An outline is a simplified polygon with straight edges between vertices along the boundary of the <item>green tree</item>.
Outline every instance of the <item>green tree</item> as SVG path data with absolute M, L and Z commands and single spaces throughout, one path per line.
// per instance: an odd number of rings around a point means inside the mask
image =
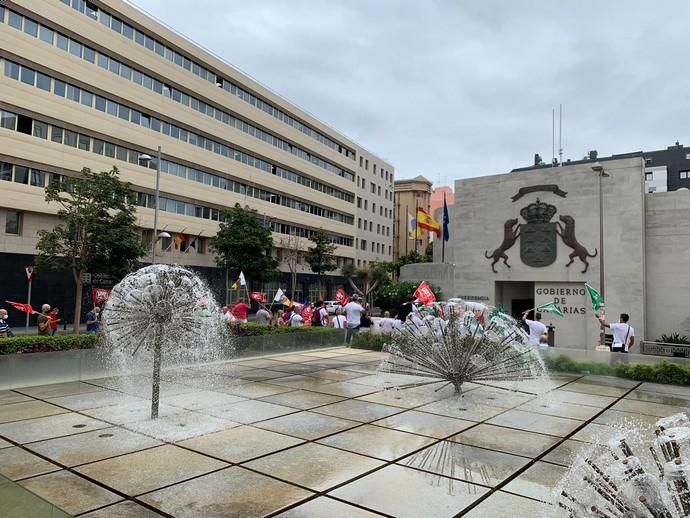
M 314 245 L 308 248 L 304 258 L 305 262 L 309 265 L 312 271 L 318 275 L 319 290 L 323 293 L 322 277 L 324 273 L 334 270 L 337 266 L 336 256 L 335 255 L 336 245 L 332 243 L 323 229 L 320 229 L 309 238 Z
M 219 231 L 210 241 L 210 248 L 216 255 L 215 259 L 218 266 L 230 270 L 243 271 L 248 283 L 253 282 L 261 283 L 271 280 L 278 272 L 279 261 L 272 256 L 273 242 L 271 231 L 260 218 L 256 210 L 244 207 L 238 203 L 233 207 L 222 211 Z
M 84 273 L 93 272 L 109 273 L 115 276 L 123 276 L 134 268 L 138 259 L 147 252 L 136 224 L 136 211 L 135 198 L 129 184 L 120 181 L 118 169 L 114 167 L 111 171 L 96 173 L 87 168 L 82 169 L 80 176 L 67 178 L 61 182 L 51 183 L 45 190 L 47 203 L 59 203 L 58 215 L 60 222 L 51 230 L 39 230 L 37 266 L 54 269 L 69 269 L 72 273 L 75 285 L 74 332 L 79 332 L 83 286 L 82 277 Z
M 346 277 L 353 290 L 358 293 L 373 307 L 373 292 L 380 284 L 388 279 L 388 271 L 386 263 L 378 263 L 374 262 L 366 267 L 356 268 L 350 263 L 345 264 L 341 270 L 342 275 Z
M 421 281 L 402 281 L 404 282 L 387 283 L 379 285 L 374 293 L 374 303 L 384 311 L 389 311 L 394 315 L 401 304 L 405 301 L 407 297 L 412 295 Z M 430 284 L 430 288 L 437 298 L 440 301 L 441 290 L 437 287 Z
M 423 257 L 421 262 L 433 262 L 433 242 L 429 242 L 425 248 Z

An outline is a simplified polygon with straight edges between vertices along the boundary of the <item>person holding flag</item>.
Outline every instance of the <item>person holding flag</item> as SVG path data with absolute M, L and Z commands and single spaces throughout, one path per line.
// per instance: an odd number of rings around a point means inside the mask
M 542 337 L 547 333 L 547 327 L 541 322 L 542 316 L 542 312 L 535 312 L 535 320 L 527 319 L 528 313 L 533 310 L 528 310 L 523 313 L 522 318 L 523 322 L 529 327 L 529 335 L 530 343 L 536 345 L 541 345 L 543 342 Z
M 8 323 L 7 324 L 8 312 L 4 309 L 0 309 L 0 338 L 5 337 L 9 337 L 13 336 Z

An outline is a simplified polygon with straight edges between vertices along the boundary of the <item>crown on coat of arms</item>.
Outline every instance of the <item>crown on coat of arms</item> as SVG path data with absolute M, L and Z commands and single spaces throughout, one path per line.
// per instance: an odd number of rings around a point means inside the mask
M 536 202 L 524 207 L 520 212 L 521 216 L 529 223 L 548 223 L 552 218 L 556 214 L 557 210 L 555 206 L 541 202 L 538 198 Z

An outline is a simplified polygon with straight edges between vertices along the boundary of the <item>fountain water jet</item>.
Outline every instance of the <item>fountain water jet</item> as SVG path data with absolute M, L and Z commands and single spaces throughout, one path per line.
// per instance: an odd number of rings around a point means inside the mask
M 129 369 L 140 368 L 143 360 L 152 360 L 151 419 L 157 419 L 159 409 L 161 370 L 163 359 L 172 362 L 184 362 L 215 359 L 223 328 L 220 321 L 218 307 L 208 286 L 190 270 L 174 265 L 157 264 L 145 267 L 128 275 L 114 287 L 103 313 L 104 331 L 106 339 L 105 354 L 135 363 Z
M 512 317 L 483 304 L 463 301 L 459 303 L 438 303 L 420 310 L 420 314 L 411 316 L 400 331 L 391 337 L 391 342 L 383 349 L 390 354 L 381 364 L 379 372 L 405 375 L 432 379 L 398 386 L 404 388 L 437 383 L 445 383 L 438 390 L 452 384 L 457 394 L 461 393 L 464 382 L 515 381 L 539 379 L 546 376 L 544 364 L 537 350 L 528 343 L 528 337 Z

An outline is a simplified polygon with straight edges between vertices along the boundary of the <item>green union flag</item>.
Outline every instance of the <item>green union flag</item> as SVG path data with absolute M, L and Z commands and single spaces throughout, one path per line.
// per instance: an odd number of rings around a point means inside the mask
M 559 306 L 555 303 L 551 302 L 552 303 L 547 303 L 542 305 L 537 308 L 537 311 L 544 313 L 549 313 L 554 314 L 560 316 L 564 316 L 563 312 Z
M 591 286 L 589 284 L 585 284 L 585 287 L 591 299 L 592 307 L 594 311 L 598 311 L 604 307 L 604 301 L 600 294 Z

